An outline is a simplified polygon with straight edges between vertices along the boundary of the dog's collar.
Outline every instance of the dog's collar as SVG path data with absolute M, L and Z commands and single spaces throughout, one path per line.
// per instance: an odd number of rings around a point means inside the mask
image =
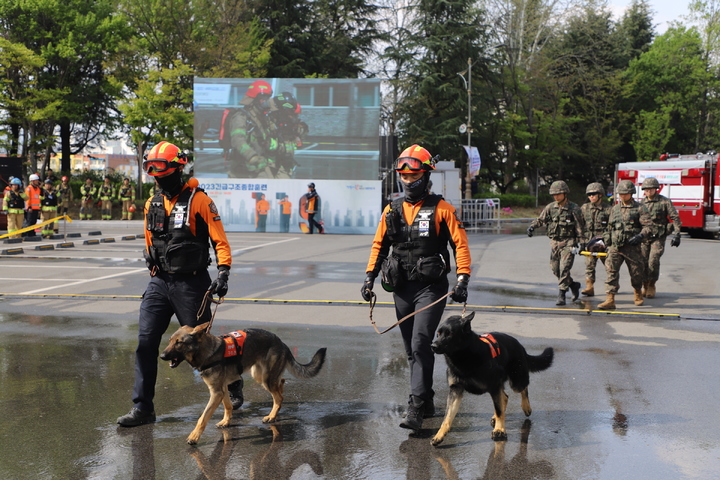
M 479 339 L 487 344 L 490 348 L 492 358 L 495 358 L 500 355 L 500 347 L 498 343 L 491 333 L 487 333 L 479 336 Z
M 216 350 L 210 358 L 214 357 L 223 351 L 223 358 L 205 365 L 200 366 L 197 370 L 201 372 L 222 364 L 226 359 L 235 357 L 239 360 L 242 356 L 244 343 L 247 335 L 245 331 L 235 331 L 219 337 L 223 342 Z

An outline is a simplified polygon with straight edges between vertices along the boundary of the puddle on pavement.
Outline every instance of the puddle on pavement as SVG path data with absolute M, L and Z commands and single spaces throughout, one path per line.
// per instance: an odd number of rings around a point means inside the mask
M 246 376 L 245 405 L 235 414 L 230 428 L 219 430 L 213 426 L 222 416 L 217 412 L 195 448 L 184 443 L 209 397 L 204 383 L 185 363 L 175 370 L 160 362 L 156 399 L 157 423 L 129 429 L 118 428 L 114 420 L 129 410 L 134 367 L 135 334 L 131 320 L 107 322 L 94 318 L 74 319 L 46 316 L 0 315 L 0 400 L 7 414 L 0 424 L 0 478 L 7 479 L 247 479 L 375 479 L 547 478 L 578 479 L 592 461 L 576 450 L 596 441 L 586 436 L 600 430 L 606 450 L 623 451 L 615 442 L 646 442 L 632 436 L 632 422 L 621 412 L 605 412 L 599 415 L 568 412 L 563 404 L 552 405 L 536 392 L 532 422 L 525 420 L 513 395 L 508 416 L 508 442 L 493 442 L 490 437 L 491 398 L 466 395 L 450 434 L 438 449 L 429 445 L 443 418 L 427 419 L 417 437 L 398 427 L 404 407 L 408 374 L 399 334 L 380 336 L 363 329 L 321 328 L 269 325 L 264 327 L 279 335 L 302 363 L 308 361 L 318 347 L 328 346 L 328 357 L 322 372 L 315 379 L 299 380 L 287 374 L 284 404 L 276 424 L 266 426 L 261 419 L 271 408 L 270 395 Z M 444 411 L 444 361 L 439 359 L 435 371 L 438 410 Z M 217 336 L 231 329 L 220 321 L 213 328 Z

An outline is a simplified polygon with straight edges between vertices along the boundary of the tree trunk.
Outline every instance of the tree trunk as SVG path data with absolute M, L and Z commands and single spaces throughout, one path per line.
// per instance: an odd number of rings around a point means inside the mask
M 71 149 L 70 126 L 68 120 L 62 120 L 60 123 L 61 151 L 61 172 L 67 173 L 71 172 Z

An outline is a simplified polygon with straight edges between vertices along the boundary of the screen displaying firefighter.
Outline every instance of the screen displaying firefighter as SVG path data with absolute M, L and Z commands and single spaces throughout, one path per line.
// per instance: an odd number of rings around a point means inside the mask
M 374 180 L 378 178 L 379 146 L 380 80 L 371 79 L 244 79 L 194 78 L 194 103 L 195 113 L 194 134 L 195 174 L 203 177 L 247 179 L 301 179 Z

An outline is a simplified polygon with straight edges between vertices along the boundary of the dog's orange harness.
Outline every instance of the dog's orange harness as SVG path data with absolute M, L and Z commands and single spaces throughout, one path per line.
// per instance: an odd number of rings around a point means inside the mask
M 220 337 L 225 343 L 224 358 L 233 357 L 238 357 L 242 356 L 244 343 L 246 338 L 246 332 L 242 331 L 234 331 Z
M 487 333 L 479 336 L 479 339 L 484 342 L 490 347 L 492 358 L 496 358 L 500 353 L 500 347 L 498 343 L 492 334 Z

